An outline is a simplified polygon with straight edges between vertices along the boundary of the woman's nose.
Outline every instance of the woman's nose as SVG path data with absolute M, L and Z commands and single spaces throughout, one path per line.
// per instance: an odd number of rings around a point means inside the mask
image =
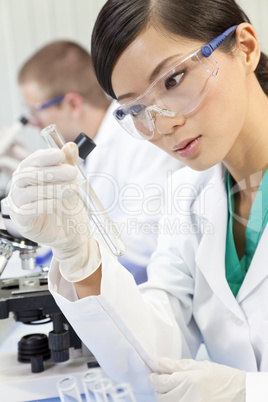
M 186 117 L 183 115 L 173 117 L 169 117 L 163 116 L 156 114 L 155 119 L 155 128 L 156 134 L 162 135 L 169 134 L 173 133 L 177 128 L 182 126 L 184 125 L 186 121 Z

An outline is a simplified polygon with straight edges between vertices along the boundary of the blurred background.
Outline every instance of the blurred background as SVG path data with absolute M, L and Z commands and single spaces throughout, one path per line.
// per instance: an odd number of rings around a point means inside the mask
M 23 104 L 17 83 L 17 74 L 20 67 L 36 50 L 53 40 L 58 39 L 65 39 L 74 40 L 90 51 L 90 42 L 91 32 L 97 15 L 106 0 L 0 0 L 0 52 L 1 56 L 0 71 L 0 129 L 4 126 L 9 125 L 15 120 L 21 116 L 24 111 Z M 22 131 L 21 139 L 32 151 L 43 145 L 43 143 L 37 134 L 38 130 L 28 127 Z
M 25 110 L 17 83 L 18 70 L 27 59 L 41 47 L 56 39 L 67 39 L 76 41 L 90 51 L 90 39 L 92 30 L 96 17 L 106 0 L 0 0 L 0 125 L 0 131 L 5 126 L 9 126 L 23 114 Z M 258 34 L 262 50 L 268 54 L 268 0 L 237 0 L 248 15 Z M 21 330 L 21 336 L 29 331 L 21 327 L 15 327 L 15 322 L 11 316 L 9 320 L 0 320 L 0 353 L 5 353 L 13 348 L 13 343 L 20 338 L 18 332 L 14 332 L 13 337 L 10 336 L 12 327 Z M 31 152 L 45 145 L 38 134 L 39 130 L 32 127 L 25 127 L 20 136 L 20 140 Z M 0 195 L 8 185 L 8 180 L 0 171 Z M 7 339 L 6 343 L 1 342 Z
M 74 40 L 90 50 L 90 37 L 94 22 L 98 13 L 106 0 L 0 0 L 0 52 L 1 56 L 0 71 L 0 128 L 9 125 L 23 113 L 23 105 L 17 84 L 17 72 L 21 65 L 40 47 L 55 39 L 69 39 Z M 257 31 L 263 51 L 268 52 L 268 0 L 238 0 L 239 4 L 245 9 Z M 22 134 L 21 139 L 31 150 L 35 150 L 43 144 L 33 128 L 26 128 Z

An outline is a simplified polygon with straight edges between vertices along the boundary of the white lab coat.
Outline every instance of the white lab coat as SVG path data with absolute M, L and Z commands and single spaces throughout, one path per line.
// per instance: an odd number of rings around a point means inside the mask
M 224 169 L 220 164 L 204 172 L 194 172 L 188 168 L 184 168 L 175 173 L 169 187 L 172 197 L 167 199 L 167 215 L 162 219 L 163 233 L 159 236 L 158 247 L 148 268 L 149 281 L 137 288 L 128 272 L 122 268 L 118 262 L 102 249 L 103 273 L 100 295 L 77 300 L 74 289 L 71 284 L 67 284 L 59 274 L 57 264 L 53 263 L 50 274 L 50 288 L 58 304 L 84 343 L 87 344 L 108 374 L 114 378 L 131 382 L 134 389 L 143 392 L 150 391 L 146 381 L 151 370 L 154 370 L 153 361 L 154 357 L 167 356 L 175 359 L 194 357 L 202 340 L 206 344 L 210 357 L 213 361 L 251 372 L 268 371 L 268 271 L 267 267 L 268 255 L 268 227 L 263 233 L 248 272 L 236 298 L 232 294 L 225 277 L 225 250 L 227 219 L 227 200 L 224 179 Z M 259 374 L 257 380 L 259 389 L 268 400 L 268 376 Z M 250 399 L 253 375 L 247 374 L 247 402 L 255 402 L 262 399 Z
M 115 224 L 126 246 L 126 254 L 120 258 L 121 263 L 132 273 L 138 283 L 146 280 L 146 268 L 157 243 L 157 223 L 162 214 L 164 187 L 168 176 L 184 165 L 147 141 L 138 140 L 132 137 L 120 126 L 112 115 L 112 111 L 119 105 L 114 101 L 110 105 L 94 140 L 97 146 L 86 160 L 85 171 L 89 181 L 109 216 Z

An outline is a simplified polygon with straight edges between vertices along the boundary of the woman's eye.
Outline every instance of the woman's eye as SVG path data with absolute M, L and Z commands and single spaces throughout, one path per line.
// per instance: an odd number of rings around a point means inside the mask
M 134 117 L 138 116 L 144 109 L 145 107 L 146 106 L 142 105 L 138 104 L 140 105 L 135 105 L 133 106 L 129 109 L 128 110 L 129 113 Z
M 165 86 L 167 90 L 177 87 L 181 82 L 182 81 L 185 74 L 185 71 L 180 71 L 182 72 L 176 73 L 167 79 L 165 81 Z

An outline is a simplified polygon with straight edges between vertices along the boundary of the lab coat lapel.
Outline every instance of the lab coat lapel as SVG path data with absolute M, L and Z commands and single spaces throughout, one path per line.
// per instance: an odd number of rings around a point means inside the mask
M 213 231 L 212 233 L 204 233 L 200 242 L 196 258 L 197 269 L 199 268 L 204 276 L 213 292 L 231 312 L 243 320 L 243 314 L 227 282 L 225 274 L 225 253 L 226 237 L 228 213 L 227 204 L 227 197 L 225 189 L 224 176 L 223 178 L 224 172 L 217 170 L 209 185 L 213 184 L 213 193 L 210 193 L 210 197 L 206 199 L 205 212 L 206 218 L 210 225 Z M 193 210 L 198 211 L 198 206 L 193 204 Z M 200 198 L 203 194 L 200 194 L 195 204 L 200 202 Z M 205 187 L 203 191 L 207 191 Z
M 268 224 L 266 227 L 262 235 L 257 248 L 254 255 L 248 271 L 237 296 L 237 299 L 239 303 L 249 295 L 268 275 L 268 251 L 267 247 L 268 243 Z

